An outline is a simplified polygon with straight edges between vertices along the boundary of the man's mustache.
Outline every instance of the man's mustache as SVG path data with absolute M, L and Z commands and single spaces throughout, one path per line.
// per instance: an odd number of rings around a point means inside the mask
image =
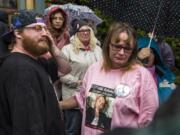
M 45 36 L 40 39 L 38 40 L 40 41 L 44 41 L 49 42 L 49 41 L 48 37 Z

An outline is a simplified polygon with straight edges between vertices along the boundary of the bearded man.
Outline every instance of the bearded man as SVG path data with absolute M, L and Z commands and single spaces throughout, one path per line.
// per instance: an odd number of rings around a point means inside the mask
M 67 61 L 61 57 L 61 53 L 55 45 L 51 36 L 44 23 L 40 22 L 37 22 L 35 13 L 31 11 L 25 10 L 21 10 L 12 16 L 11 22 L 13 27 L 12 26 L 12 31 L 4 35 L 3 38 L 7 39 L 12 40 L 12 49 L 10 54 L 3 56 L 0 60 L 0 127 L 0 134 L 3 135 L 64 135 L 64 130 L 60 110 L 58 106 L 58 102 L 51 82 L 50 73 L 49 69 L 56 69 L 65 74 L 70 72 L 71 69 Z M 46 53 L 49 51 L 53 57 L 57 60 L 53 64 L 45 60 L 38 57 Z

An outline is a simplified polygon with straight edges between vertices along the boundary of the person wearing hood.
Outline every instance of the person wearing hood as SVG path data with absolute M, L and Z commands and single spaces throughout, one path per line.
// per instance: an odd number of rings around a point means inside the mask
M 158 92 L 160 104 L 167 100 L 175 88 L 174 79 L 175 81 L 175 76 L 171 70 L 165 65 L 162 59 L 162 58 L 159 47 L 155 40 L 152 40 L 152 41 L 149 48 L 148 46 L 149 42 L 150 42 L 150 38 L 143 37 L 139 38 L 137 42 L 139 51 L 138 54 L 137 59 L 151 72 L 158 87 Z
M 69 43 L 70 37 L 69 32 L 67 26 L 67 17 L 68 17 L 66 13 L 63 9 L 58 6 L 55 6 L 49 10 L 46 17 L 45 18 L 47 27 L 51 34 L 57 47 L 61 50 L 63 46 L 64 46 Z M 55 86 L 57 96 L 60 101 L 62 98 L 62 94 L 61 90 L 62 88 L 61 83 L 58 79 L 57 75 L 55 73 L 55 77 L 53 78 L 57 79 L 54 81 L 54 88 Z M 48 53 L 44 55 L 45 58 L 50 59 L 51 57 L 52 56 Z
M 60 49 L 65 45 L 69 43 L 70 36 L 69 33 L 67 26 L 67 17 L 68 17 L 65 11 L 58 6 L 56 6 L 52 8 L 48 11 L 48 14 L 46 18 L 46 24 L 55 42 L 57 47 Z
M 65 76 L 61 76 L 60 79 L 62 83 L 62 90 L 63 100 L 64 100 L 74 95 L 79 90 L 82 83 L 82 80 L 87 69 L 90 65 L 102 59 L 102 52 L 101 48 L 97 45 L 98 41 L 94 34 L 94 32 L 90 26 L 88 26 L 88 24 L 82 20 L 76 20 L 76 25 L 75 23 L 73 27 L 74 29 L 74 33 L 70 40 L 70 44 L 67 45 L 62 48 L 62 51 L 65 56 L 65 58 L 69 61 L 72 68 L 71 72 Z M 69 109 L 64 111 L 65 117 L 65 131 L 66 135 L 80 135 L 81 129 L 81 122 L 82 116 L 81 112 L 79 108 L 74 108 L 76 109 Z
M 158 38 L 155 34 L 154 37 L 152 34 L 153 33 L 148 33 L 148 36 L 151 38 L 153 36 L 153 39 L 156 41 L 159 47 L 162 58 L 163 61 L 168 68 L 172 70 L 175 70 L 176 66 L 175 68 L 175 58 L 172 47 L 165 41 L 165 37 L 163 36 L 158 36 Z

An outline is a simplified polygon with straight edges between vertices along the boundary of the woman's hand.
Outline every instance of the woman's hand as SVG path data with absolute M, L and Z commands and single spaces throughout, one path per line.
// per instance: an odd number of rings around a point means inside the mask
M 151 53 L 151 49 L 147 47 L 146 48 L 142 48 L 138 53 L 138 58 L 142 60 L 145 59 L 149 57 Z

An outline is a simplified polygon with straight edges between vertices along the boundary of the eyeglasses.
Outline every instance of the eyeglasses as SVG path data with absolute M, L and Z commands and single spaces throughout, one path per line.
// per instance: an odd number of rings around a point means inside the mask
M 115 51 L 121 51 L 119 50 L 123 49 L 125 53 L 129 53 L 132 52 L 133 48 L 128 47 L 130 45 L 127 44 L 123 45 L 117 44 L 113 44 L 111 43 L 112 50 Z M 126 47 L 124 47 L 125 45 Z
M 79 30 L 78 32 L 83 33 L 88 32 L 86 33 L 90 33 L 90 29 L 81 29 L 83 30 Z
M 48 30 L 46 26 L 40 25 L 35 25 L 33 26 L 27 26 L 24 28 L 32 29 L 36 31 L 40 32 L 44 30 L 47 31 Z

